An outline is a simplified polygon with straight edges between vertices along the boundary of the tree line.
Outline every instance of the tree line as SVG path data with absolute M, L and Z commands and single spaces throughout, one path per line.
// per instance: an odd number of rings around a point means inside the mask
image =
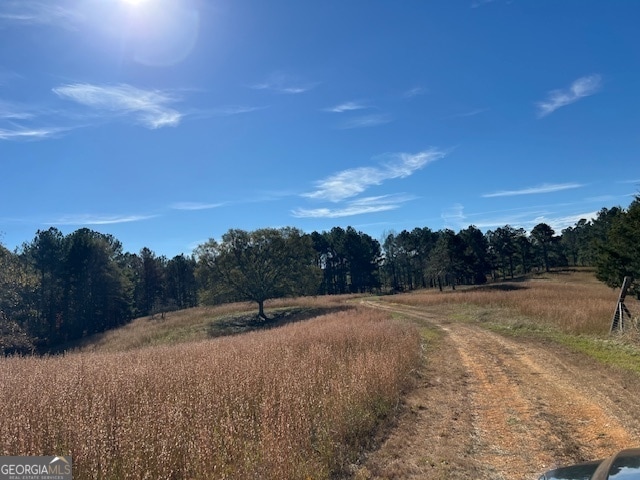
M 148 247 L 135 254 L 124 252 L 121 243 L 112 236 L 83 228 L 65 236 L 56 228 L 38 231 L 32 241 L 24 244 L 18 252 L 11 252 L 0 246 L 0 352 L 8 337 L 13 338 L 17 350 L 33 349 L 41 351 L 123 325 L 133 318 L 197 305 L 197 287 L 194 275 L 195 258 L 179 255 L 170 260 L 156 256 Z M 4 346 L 5 351 L 9 350 L 8 344 Z
M 145 247 L 138 253 L 124 252 L 121 243 L 112 236 L 84 228 L 67 235 L 54 228 L 38 231 L 33 240 L 12 252 L 0 245 L 0 353 L 43 351 L 122 325 L 137 317 L 151 315 L 163 316 L 165 312 L 199 305 L 241 301 L 256 301 L 259 316 L 265 319 L 264 302 L 271 298 L 298 295 L 326 295 L 350 293 L 391 293 L 423 288 L 454 288 L 459 285 L 480 285 L 489 281 L 509 279 L 532 272 L 567 266 L 594 266 L 598 279 L 613 287 L 619 287 L 624 276 L 640 279 L 640 196 L 627 208 L 602 208 L 594 220 L 581 220 L 557 234 L 548 224 L 540 223 L 529 231 L 507 225 L 484 233 L 474 226 L 455 232 L 449 229 L 434 231 L 426 227 L 386 233 L 378 240 L 351 227 L 335 227 L 328 231 L 305 233 L 293 227 L 248 231 L 231 229 L 218 240 L 212 239 L 198 247 L 191 256 L 181 255 L 168 259 Z M 634 281 L 631 292 L 640 295 L 638 284 Z

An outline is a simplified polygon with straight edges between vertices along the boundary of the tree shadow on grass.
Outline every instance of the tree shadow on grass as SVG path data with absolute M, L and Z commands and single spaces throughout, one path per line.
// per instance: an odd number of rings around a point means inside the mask
M 496 281 L 495 283 L 489 283 L 481 285 L 477 285 L 471 286 L 466 288 L 465 291 L 479 291 L 477 292 L 486 291 L 513 291 L 526 289 L 531 288 L 524 283 L 527 281 L 527 277 L 515 277 L 517 278 Z
M 485 285 L 487 286 L 478 287 L 477 290 L 503 291 L 512 291 L 526 289 L 530 287 L 515 283 L 499 283 L 501 284 Z
M 211 320 L 208 326 L 208 335 L 212 338 L 232 335 L 236 335 L 253 331 L 279 327 L 290 323 L 307 320 L 323 315 L 346 310 L 353 307 L 337 306 L 339 307 L 295 307 L 293 308 L 266 310 L 267 320 L 262 319 L 254 312 L 228 315 Z

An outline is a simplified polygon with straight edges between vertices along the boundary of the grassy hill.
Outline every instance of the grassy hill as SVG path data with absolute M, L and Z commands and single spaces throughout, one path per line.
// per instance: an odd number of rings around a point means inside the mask
M 0 438 L 0 454 L 36 455 L 51 452 L 74 455 L 74 478 L 175 478 L 284 479 L 329 478 L 345 469 L 399 402 L 403 391 L 411 386 L 412 372 L 420 365 L 420 338 L 414 326 L 363 307 L 336 310 L 323 300 L 321 307 L 305 300 L 292 307 L 272 306 L 271 313 L 283 326 L 210 339 L 222 322 L 235 325 L 256 316 L 243 305 L 185 311 L 161 320 L 143 319 L 84 346 L 82 350 L 49 357 L 0 357 L 0 419 L 3 434 Z M 305 321 L 291 321 L 324 311 L 332 311 Z
M 342 309 L 358 296 L 350 295 L 329 297 L 307 297 L 288 299 L 271 300 L 266 303 L 266 311 L 269 321 L 263 321 L 257 317 L 257 310 L 254 303 L 236 303 L 192 308 L 160 315 L 141 317 L 122 327 L 89 337 L 78 343 L 64 346 L 63 350 L 72 350 L 106 352 L 124 351 L 151 346 L 167 345 L 212 339 L 218 337 L 277 327 L 289 323 L 308 319 Z

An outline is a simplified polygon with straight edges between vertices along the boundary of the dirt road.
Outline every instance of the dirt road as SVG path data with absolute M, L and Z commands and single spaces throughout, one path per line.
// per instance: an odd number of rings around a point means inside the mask
M 396 426 L 376 451 L 369 455 L 358 473 L 358 478 L 381 479 L 488 479 L 494 480 L 537 479 L 540 472 L 558 465 L 608 456 L 617 449 L 640 445 L 640 383 L 630 375 L 608 369 L 585 357 L 555 346 L 531 340 L 507 338 L 473 325 L 449 322 L 416 308 L 369 301 L 368 306 L 390 310 L 407 316 L 419 323 L 438 326 L 446 334 L 437 347 L 425 352 L 426 364 L 418 386 L 407 399 L 407 406 Z

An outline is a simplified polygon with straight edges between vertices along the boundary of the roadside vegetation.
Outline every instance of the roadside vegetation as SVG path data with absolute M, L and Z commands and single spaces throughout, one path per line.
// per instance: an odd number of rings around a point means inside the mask
M 476 287 L 464 288 L 442 292 L 427 290 L 393 296 L 391 301 L 416 306 L 453 306 L 459 316 L 464 314 L 463 306 L 467 306 L 469 319 L 481 320 L 488 315 L 470 307 L 474 306 L 495 311 L 505 310 L 501 321 L 515 325 L 521 322 L 527 322 L 540 327 L 546 326 L 556 328 L 563 332 L 575 334 L 604 334 L 609 332 L 610 323 L 619 291 L 606 286 L 596 280 L 593 271 L 586 269 L 563 270 L 525 277 L 515 281 L 503 282 Z M 626 301 L 637 302 L 632 297 Z
M 427 290 L 379 298 L 382 300 L 411 306 L 442 315 L 452 320 L 477 323 L 507 335 L 530 336 L 547 339 L 590 356 L 603 363 L 640 374 L 640 334 L 637 323 L 640 316 L 640 302 L 636 297 L 626 296 L 625 303 L 632 315 L 627 332 L 610 334 L 611 323 L 620 290 L 610 288 L 598 281 L 592 269 L 568 269 L 548 272 L 511 281 L 476 287 L 462 288 L 440 292 Z
M 330 477 L 344 471 L 368 442 L 378 426 L 399 404 L 403 390 L 411 385 L 412 372 L 422 361 L 418 331 L 406 322 L 392 320 L 380 312 L 359 308 L 326 315 L 305 322 L 291 323 L 281 328 L 197 342 L 137 349 L 118 353 L 77 353 L 48 357 L 0 357 L 0 455 L 74 454 L 74 478 L 309 479 Z

